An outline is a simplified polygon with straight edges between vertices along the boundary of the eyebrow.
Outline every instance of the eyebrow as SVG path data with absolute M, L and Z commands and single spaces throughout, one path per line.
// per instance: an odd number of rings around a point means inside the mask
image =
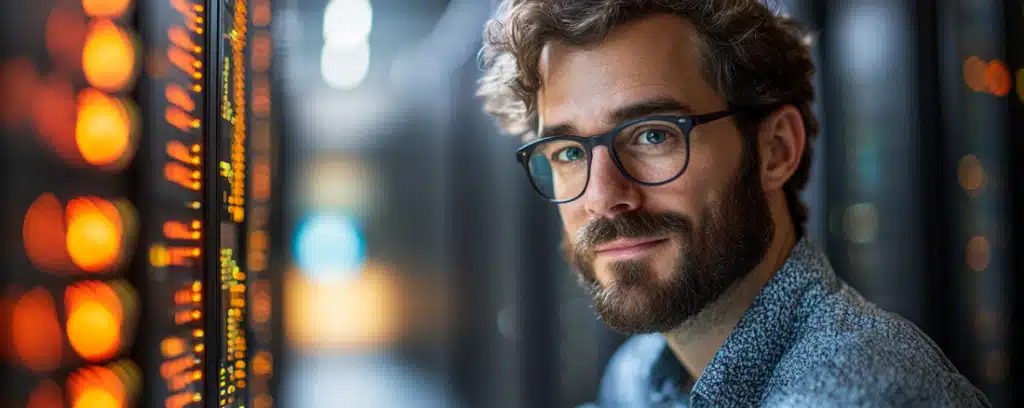
M 694 111 L 686 104 L 676 99 L 669 97 L 657 97 L 628 104 L 617 108 L 606 118 L 605 123 L 616 124 L 640 118 L 654 114 L 659 113 L 677 112 L 683 114 L 692 114 Z M 540 138 L 561 135 L 575 135 L 579 133 L 576 127 L 570 123 L 562 123 L 543 127 L 538 135 Z

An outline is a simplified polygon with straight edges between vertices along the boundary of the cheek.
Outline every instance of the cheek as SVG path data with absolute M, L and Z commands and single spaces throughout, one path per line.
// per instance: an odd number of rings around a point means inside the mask
M 655 213 L 665 212 L 680 213 L 690 218 L 693 222 L 700 223 L 698 216 L 707 204 L 714 184 L 704 171 L 691 168 L 678 179 L 667 185 L 649 188 L 646 197 L 644 210 Z
M 738 159 L 729 154 L 728 147 L 720 142 L 718 145 L 698 144 L 691 146 L 690 161 L 685 172 L 676 180 L 666 185 L 649 189 L 647 202 L 652 208 L 648 211 L 671 211 L 685 214 L 698 224 L 702 222 L 698 217 L 710 206 L 715 205 L 728 185 L 738 166 Z
M 586 212 L 583 206 L 579 205 L 578 201 L 565 204 L 559 205 L 559 212 L 562 222 L 564 231 L 569 239 L 574 239 L 576 231 L 583 227 L 586 222 Z

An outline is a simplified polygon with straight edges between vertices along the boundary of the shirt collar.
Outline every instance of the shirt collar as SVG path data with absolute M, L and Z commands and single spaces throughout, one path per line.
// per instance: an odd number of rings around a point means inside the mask
M 763 391 L 775 368 L 793 340 L 794 328 L 802 318 L 799 307 L 809 287 L 822 284 L 835 284 L 836 278 L 824 253 L 805 236 L 794 246 L 787 260 L 781 268 L 768 282 L 716 354 L 694 386 L 693 399 L 705 398 L 714 406 L 752 406 L 758 404 Z

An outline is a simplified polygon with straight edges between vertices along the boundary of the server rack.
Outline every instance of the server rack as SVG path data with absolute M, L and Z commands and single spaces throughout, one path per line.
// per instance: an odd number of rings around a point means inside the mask
M 958 368 L 998 406 L 1014 406 L 1010 385 L 1014 378 L 1013 317 L 1009 296 L 1015 283 L 1013 272 L 1019 265 L 1012 249 L 1018 245 L 1019 218 L 1012 210 L 1019 202 L 1019 176 L 1010 157 L 1020 149 L 1013 135 L 1020 119 L 1013 115 L 1019 104 L 1013 73 L 1017 52 L 1013 46 L 1022 6 L 1012 1 L 912 1 L 886 2 L 820 2 L 816 7 L 823 37 L 822 89 L 824 93 L 827 189 L 825 204 L 829 212 L 827 249 L 838 272 L 873 301 L 910 319 L 931 336 Z
M 3 348 L 1 370 L 5 379 L 0 398 L 4 406 L 215 406 L 273 406 L 273 358 L 278 346 L 269 329 L 277 325 L 271 252 L 274 160 L 276 153 L 271 110 L 270 33 L 271 6 L 268 0 L 206 1 L 58 0 L 3 4 L 0 53 L 5 78 L 1 148 L 4 153 L 4 233 L 3 323 L 18 344 Z M 47 339 L 30 342 L 41 327 Z
M 1020 66 L 1019 53 L 1014 46 L 1014 36 L 1019 34 L 1021 5 L 1014 1 L 945 2 L 939 15 L 941 30 L 938 34 L 941 47 L 938 64 L 941 68 L 942 116 L 938 123 L 945 129 L 942 177 L 948 186 L 945 197 L 950 222 L 947 241 L 953 287 L 949 297 L 957 311 L 951 329 L 962 371 L 987 394 L 994 406 L 1013 406 L 1016 401 L 1010 396 L 1009 377 L 1013 344 L 1010 340 L 1012 327 L 1009 301 L 1014 281 L 1014 241 L 1019 230 L 1013 224 L 1012 197 L 1020 194 L 1021 184 L 1011 182 L 1020 175 L 1012 174 L 1014 137 L 1021 118 L 1010 115 L 1020 106 L 1020 82 L 1013 84 L 1012 70 Z

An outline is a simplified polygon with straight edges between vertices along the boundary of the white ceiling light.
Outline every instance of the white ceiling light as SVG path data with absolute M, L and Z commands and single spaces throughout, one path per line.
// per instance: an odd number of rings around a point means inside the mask
M 354 46 L 366 41 L 372 29 L 372 7 L 369 0 L 332 0 L 327 6 L 324 13 L 323 35 L 326 43 L 339 47 Z
M 365 38 L 363 41 L 354 45 L 342 46 L 332 43 L 325 44 L 321 58 L 321 74 L 325 82 L 331 87 L 342 90 L 351 90 L 361 84 L 368 74 L 370 59 L 370 48 L 368 42 Z

